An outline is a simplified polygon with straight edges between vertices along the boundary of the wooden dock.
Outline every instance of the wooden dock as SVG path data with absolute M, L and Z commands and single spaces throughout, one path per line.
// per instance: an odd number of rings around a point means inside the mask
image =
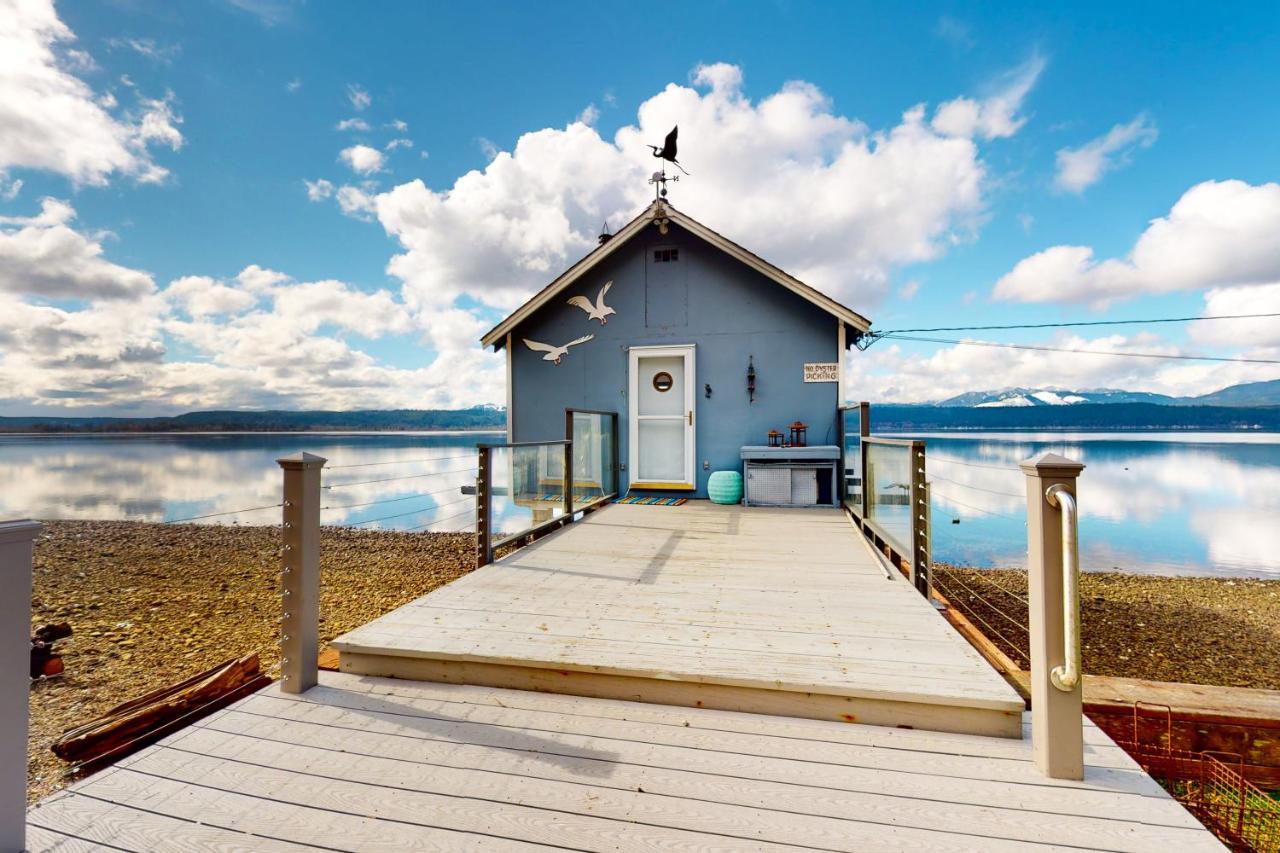
M 889 574 L 840 510 L 746 508 L 695 501 L 680 507 L 613 505 L 335 640 L 343 672 L 565 693 L 576 695 L 1018 738 L 1024 701 L 898 572 Z
M 1030 760 L 1030 741 L 919 731 L 488 688 L 321 673 L 321 685 L 299 696 L 270 687 L 47 799 L 28 812 L 30 851 L 402 851 L 406 850 L 763 851 L 938 851 L 1091 850 L 1193 853 L 1224 848 L 1097 729 L 1085 723 L 1087 773 L 1082 783 L 1046 779 Z

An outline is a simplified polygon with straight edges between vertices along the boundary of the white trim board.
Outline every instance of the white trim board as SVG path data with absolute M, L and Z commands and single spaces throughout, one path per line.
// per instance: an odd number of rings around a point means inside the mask
M 696 345 L 692 344 L 681 345 L 637 346 L 628 348 L 628 462 L 629 488 L 658 488 L 668 485 L 677 485 L 683 488 L 696 488 L 696 396 L 694 392 L 696 384 Z M 639 447 L 638 410 L 639 392 L 637 371 L 639 360 L 644 357 L 681 357 L 684 361 L 684 406 L 688 419 L 684 434 L 685 448 L 685 478 L 681 481 L 658 481 L 638 479 L 639 470 Z

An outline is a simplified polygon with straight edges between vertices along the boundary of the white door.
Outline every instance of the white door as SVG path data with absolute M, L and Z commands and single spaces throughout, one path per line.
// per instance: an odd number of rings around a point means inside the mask
M 630 483 L 633 488 L 691 489 L 695 487 L 694 476 L 694 346 L 634 347 L 630 349 L 629 426 L 629 449 Z

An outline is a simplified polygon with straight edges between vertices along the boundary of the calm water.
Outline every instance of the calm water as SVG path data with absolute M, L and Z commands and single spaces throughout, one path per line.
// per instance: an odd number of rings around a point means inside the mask
M 912 436 L 927 438 L 928 472 L 933 485 L 935 558 L 976 565 L 1021 565 L 1025 554 L 1024 483 L 1017 462 L 1049 449 L 1087 464 L 1080 483 L 1082 565 L 1087 569 L 1177 574 L 1211 574 L 1280 577 L 1280 434 L 1056 433 L 947 433 Z M 0 436 L 0 517 L 170 520 L 278 503 L 281 477 L 275 458 L 301 450 L 327 457 L 334 468 L 326 472 L 324 523 L 395 529 L 456 529 L 469 523 L 472 503 L 460 490 L 474 481 L 474 444 L 502 439 L 491 433 L 201 434 L 93 436 Z M 207 522 L 265 524 L 279 521 L 279 508 L 208 518 Z
M 981 566 L 1020 566 L 1025 564 L 1025 479 L 1016 464 L 1049 449 L 1087 465 L 1079 482 L 1081 568 L 1169 574 L 1208 574 L 1280 578 L 1280 434 L 1231 433 L 978 433 L 913 435 L 927 440 L 927 472 L 932 483 L 934 558 L 944 561 Z

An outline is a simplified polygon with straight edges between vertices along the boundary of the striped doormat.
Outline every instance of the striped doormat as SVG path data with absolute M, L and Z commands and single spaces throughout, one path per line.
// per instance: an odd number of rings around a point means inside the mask
M 615 503 L 622 504 L 648 505 L 663 506 L 681 506 L 687 502 L 687 498 L 673 498 L 630 496 L 615 501 Z

